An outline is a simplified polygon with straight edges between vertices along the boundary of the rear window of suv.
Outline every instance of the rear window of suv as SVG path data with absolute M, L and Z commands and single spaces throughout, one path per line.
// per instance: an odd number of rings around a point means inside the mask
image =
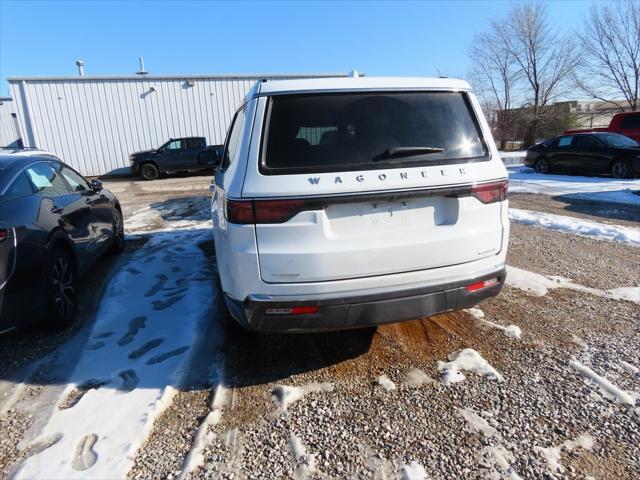
M 274 96 L 270 98 L 265 124 L 265 136 L 262 147 L 260 170 L 263 174 L 293 174 L 300 173 L 379 169 L 383 168 L 461 163 L 488 160 L 488 151 L 466 94 L 458 92 L 382 92 L 378 93 L 332 93 Z

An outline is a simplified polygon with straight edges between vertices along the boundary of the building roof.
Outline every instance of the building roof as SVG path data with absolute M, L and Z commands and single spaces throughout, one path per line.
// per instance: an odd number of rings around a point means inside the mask
M 297 92 L 314 91 L 374 90 L 438 90 L 467 91 L 472 90 L 468 83 L 462 80 L 449 78 L 405 77 L 369 77 L 355 76 L 346 78 L 317 78 L 267 81 L 259 84 L 254 95 L 268 95 Z
M 18 77 L 14 76 L 6 78 L 8 82 L 18 82 L 22 81 L 35 82 L 55 82 L 59 81 L 78 82 L 112 81 L 116 80 L 139 81 L 182 80 L 234 80 L 239 79 L 246 80 L 277 79 L 310 78 L 347 77 L 346 73 L 302 73 L 280 74 L 260 73 L 258 74 L 191 74 L 179 75 L 175 74 L 165 75 L 98 75 L 94 76 L 90 75 L 78 76 L 38 76 Z

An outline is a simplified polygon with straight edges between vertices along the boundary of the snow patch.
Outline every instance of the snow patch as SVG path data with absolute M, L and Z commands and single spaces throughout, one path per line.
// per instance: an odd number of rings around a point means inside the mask
M 402 480 L 428 480 L 428 476 L 426 471 L 422 465 L 415 461 L 413 461 L 407 465 L 403 465 L 402 470 Z
M 207 445 L 211 444 L 216 436 L 211 430 L 212 427 L 218 424 L 221 418 L 223 409 L 228 403 L 229 392 L 227 388 L 220 384 L 217 388 L 211 403 L 211 410 L 199 427 L 197 431 L 191 448 L 184 462 L 182 471 L 178 480 L 183 480 L 187 478 L 191 472 L 204 465 L 204 451 Z
M 461 370 L 469 370 L 479 374 L 491 380 L 496 380 L 500 382 L 504 380 L 503 376 L 496 370 L 476 351 L 470 348 L 466 348 L 453 354 L 449 355 L 449 362 L 438 361 L 438 368 L 442 373 L 442 382 L 446 385 L 463 381 L 466 377 Z
M 502 444 L 504 441 L 501 434 L 483 418 L 470 408 L 457 408 L 456 410 L 459 415 L 466 420 L 469 430 L 473 433 L 478 433 L 482 435 L 486 438 L 499 443 L 496 445 L 486 445 L 478 456 L 478 460 L 480 465 L 491 470 L 490 474 L 486 475 L 486 478 L 503 478 L 517 480 L 521 478 L 516 472 L 511 464 L 515 461 L 514 455 Z M 512 444 L 506 443 L 509 447 L 514 448 Z M 495 476 L 495 469 L 500 473 Z
M 298 437 L 292 432 L 290 432 L 289 444 L 292 456 L 296 463 L 296 467 L 294 473 L 294 478 L 301 480 L 311 476 L 316 470 L 316 464 L 315 455 L 307 453 L 306 448 L 299 437 Z
M 75 478 L 126 478 L 138 450 L 148 437 L 155 421 L 173 401 L 176 391 L 199 355 L 194 347 L 204 325 L 209 323 L 215 295 L 211 280 L 211 267 L 198 245 L 211 238 L 211 229 L 202 231 L 166 231 L 151 235 L 148 241 L 127 258 L 128 262 L 114 274 L 106 289 L 94 321 L 93 332 L 116 332 L 111 336 L 103 338 L 99 346 L 90 341 L 82 346 L 69 377 L 71 382 L 62 390 L 61 399 L 88 380 L 97 379 L 103 382 L 98 388 L 89 389 L 74 405 L 64 409 L 54 408 L 38 435 L 44 439 L 61 434 L 60 440 L 41 452 L 26 459 L 14 478 L 39 478 L 71 480 Z M 68 342 L 59 349 L 79 348 L 72 342 Z M 181 274 L 174 273 L 173 267 L 180 265 Z M 140 317 L 147 317 L 147 322 L 133 322 Z M 131 322 L 138 327 L 131 330 Z M 126 337 L 127 342 L 118 342 Z
M 540 193 L 550 195 L 564 195 L 580 199 L 636 205 L 640 205 L 640 196 L 633 193 L 638 190 L 640 186 L 636 179 L 622 180 L 609 178 L 543 174 L 537 174 L 531 168 L 523 167 L 508 168 L 509 174 L 509 192 L 514 193 Z
M 505 335 L 511 338 L 518 339 L 520 339 L 522 334 L 521 328 L 515 325 L 510 325 L 506 327 L 505 326 L 504 331 Z
M 478 320 L 482 320 L 486 317 L 484 313 L 481 309 L 477 308 L 471 308 L 463 310 L 468 313 L 474 318 Z
M 506 283 L 513 288 L 517 288 L 537 296 L 543 296 L 547 294 L 549 289 L 563 288 L 586 293 L 608 299 L 630 301 L 636 303 L 640 303 L 640 287 L 627 287 L 604 290 L 588 287 L 575 283 L 570 279 L 558 276 L 550 276 L 536 273 L 510 266 L 507 266 L 507 274 Z
M 293 386 L 278 385 L 272 392 L 273 399 L 278 409 L 278 413 L 282 413 L 287 411 L 289 405 L 303 398 L 307 393 L 324 392 L 330 392 L 334 390 L 334 383 L 326 382 L 324 383 L 313 383 L 305 385 L 299 387 Z
M 490 425 L 485 419 L 481 417 L 470 408 L 457 408 L 456 410 L 458 414 L 465 419 L 469 428 L 472 433 L 480 433 L 489 438 L 494 437 L 498 437 L 499 435 L 496 429 Z
M 578 436 L 575 440 L 567 440 L 558 446 L 545 448 L 537 446 L 533 449 L 545 458 L 549 472 L 553 474 L 564 472 L 564 468 L 560 462 L 562 452 L 570 452 L 577 448 L 582 448 L 590 451 L 593 447 L 594 442 L 592 437 L 586 433 Z
M 481 323 L 500 330 L 504 333 L 507 337 L 515 339 L 520 339 L 522 334 L 520 327 L 513 325 L 503 326 L 485 319 L 478 319 Z
M 576 360 L 570 360 L 569 365 L 578 371 L 587 381 L 587 383 L 594 384 L 599 387 L 604 396 L 610 400 L 629 405 L 635 405 L 635 396 L 622 390 L 605 378 L 597 374 L 593 370 Z
M 640 285 L 635 287 L 623 287 L 607 290 L 606 293 L 612 298 L 618 300 L 623 300 L 630 301 L 636 303 L 640 303 Z
M 506 283 L 510 286 L 527 292 L 537 296 L 543 296 L 547 294 L 549 289 L 560 288 L 564 279 L 560 277 L 551 278 L 541 274 L 536 273 L 510 266 L 507 266 L 507 274 Z
M 515 222 L 527 225 L 532 225 L 548 229 L 595 239 L 613 241 L 629 244 L 635 246 L 640 246 L 640 229 L 606 224 L 573 217 L 551 214 L 549 213 L 509 208 L 509 219 Z
M 640 374 L 640 369 L 637 367 L 625 361 L 620 361 L 621 366 L 628 372 L 634 374 Z
M 149 233 L 168 230 L 167 228 L 174 230 L 211 229 L 210 208 L 210 199 L 205 197 L 194 197 L 182 199 L 169 200 L 153 205 L 147 205 L 133 212 L 125 221 L 125 228 L 128 239 L 136 237 L 136 233 Z
M 396 387 L 395 383 L 388 378 L 388 376 L 383 374 L 384 375 L 379 376 L 377 380 L 377 384 L 384 388 L 387 391 L 392 391 L 396 389 Z
M 522 477 L 519 476 L 511 465 L 515 460 L 515 456 L 502 445 L 491 446 L 490 445 L 483 447 L 482 454 L 483 460 L 495 468 L 497 467 L 501 474 L 497 477 L 494 475 L 488 475 L 487 478 L 500 478 L 514 480 L 521 480 Z
M 416 368 L 412 368 L 406 373 L 405 378 L 406 383 L 412 387 L 419 387 L 425 384 L 435 383 L 435 380 L 428 375 L 420 369 Z

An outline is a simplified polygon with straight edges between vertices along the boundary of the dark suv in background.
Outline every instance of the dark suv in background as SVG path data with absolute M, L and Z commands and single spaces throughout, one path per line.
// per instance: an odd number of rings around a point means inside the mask
M 158 178 L 161 173 L 169 173 L 213 171 L 217 165 L 217 156 L 223 145 L 207 146 L 206 137 L 187 137 L 183 138 L 171 139 L 157 149 L 138 152 L 131 154 L 129 158 L 132 172 L 135 176 L 139 176 L 146 180 L 152 180 Z

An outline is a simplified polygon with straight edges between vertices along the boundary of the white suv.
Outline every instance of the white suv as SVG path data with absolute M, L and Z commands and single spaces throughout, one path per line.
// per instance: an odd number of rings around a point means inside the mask
M 301 331 L 351 328 L 413 319 L 473 305 L 500 292 L 505 278 L 505 261 L 509 228 L 507 213 L 507 174 L 479 105 L 468 84 L 460 80 L 435 78 L 355 78 L 266 81 L 257 83 L 233 117 L 213 187 L 212 213 L 217 263 L 225 301 L 232 316 L 248 329 L 267 331 Z

